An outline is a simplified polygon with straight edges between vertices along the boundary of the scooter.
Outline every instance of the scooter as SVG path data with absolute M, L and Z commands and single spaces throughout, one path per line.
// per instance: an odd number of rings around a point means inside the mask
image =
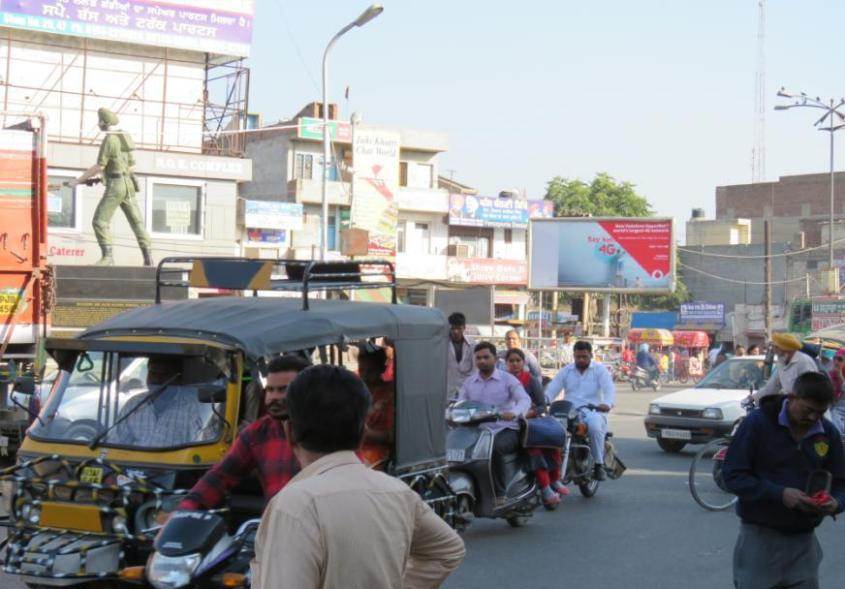
M 595 459 L 592 454 L 589 442 L 587 425 L 580 420 L 580 409 L 598 410 L 597 406 L 591 404 L 576 408 L 570 401 L 563 400 L 553 402 L 549 408 L 549 414 L 558 419 L 568 433 L 563 450 L 563 461 L 561 469 L 564 484 L 575 483 L 583 496 L 589 498 L 595 495 L 599 486 L 599 481 L 594 478 Z M 605 455 L 604 459 L 605 469 L 610 479 L 619 479 L 627 468 L 617 456 L 613 445 L 609 442 L 613 432 L 608 432 L 605 439 Z
M 661 384 L 658 370 L 648 371 L 636 365 L 631 373 L 630 378 L 630 382 L 632 390 L 636 391 L 642 388 L 646 388 L 650 387 L 656 392 L 660 390 Z
M 493 481 L 494 476 L 492 458 L 495 433 L 480 426 L 485 423 L 498 421 L 499 417 L 495 407 L 471 401 L 460 401 L 447 408 L 446 415 L 448 430 L 446 440 L 446 457 L 449 464 L 449 483 L 457 498 L 454 517 L 455 527 L 459 530 L 465 529 L 475 517 L 503 518 L 513 527 L 521 527 L 527 523 L 537 505 L 538 489 L 526 455 L 519 451 L 505 457 L 503 467 L 507 483 L 504 497 L 497 497 Z

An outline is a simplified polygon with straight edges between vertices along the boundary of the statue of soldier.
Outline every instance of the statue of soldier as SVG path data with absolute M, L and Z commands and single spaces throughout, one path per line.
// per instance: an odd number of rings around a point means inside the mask
M 92 225 L 103 256 L 95 265 L 114 266 L 111 221 L 115 211 L 118 207 L 122 209 L 137 240 L 142 253 L 144 266 L 152 266 L 151 245 L 150 238 L 145 228 L 136 197 L 139 187 L 137 179 L 131 170 L 135 163 L 133 152 L 135 147 L 130 135 L 122 130 L 109 130 L 120 122 L 117 115 L 106 108 L 99 108 L 98 113 L 98 126 L 106 135 L 100 147 L 97 163 L 84 172 L 80 177 L 65 183 L 72 188 L 83 183 L 91 184 L 92 179 L 100 175 L 105 186 L 105 190 L 95 212 Z

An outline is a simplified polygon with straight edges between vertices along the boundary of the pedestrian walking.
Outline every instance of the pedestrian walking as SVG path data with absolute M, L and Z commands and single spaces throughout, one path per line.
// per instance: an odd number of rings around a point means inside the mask
M 832 382 L 834 387 L 834 395 L 835 401 L 831 411 L 832 420 L 842 434 L 845 434 L 845 348 L 840 348 L 835 354 L 833 361 L 833 368 L 829 373 Z
M 778 358 L 778 364 L 777 369 L 764 386 L 754 393 L 754 398 L 757 402 L 763 397 L 779 393 L 791 394 L 794 381 L 802 374 L 806 372 L 817 372 L 818 368 L 814 360 L 809 356 L 801 351 L 802 343 L 796 336 L 788 333 L 778 333 L 771 336 Z
M 763 398 L 760 408 L 752 412 L 740 425 L 731 441 L 722 470 L 724 485 L 739 497 L 737 512 L 741 522 L 733 559 L 734 586 L 738 589 L 819 588 L 818 573 L 823 551 L 813 531 L 826 516 L 841 513 L 845 507 L 845 459 L 839 431 L 823 416 L 833 402 L 833 387 L 827 376 L 817 372 L 807 372 L 797 377 L 788 396 L 774 395 Z M 829 485 L 815 484 L 826 479 Z
M 370 404 L 370 395 L 361 378 L 344 368 L 327 364 L 306 369 L 289 386 L 287 392 L 289 419 L 283 423 L 285 433 L 303 470 L 269 502 L 257 532 L 255 559 L 252 564 L 252 586 L 256 589 L 294 588 L 299 589 L 327 589 L 354 588 L 381 589 L 438 587 L 461 562 L 465 552 L 462 540 L 444 521 L 437 516 L 407 484 L 384 473 L 366 468 L 354 454 L 361 441 Z

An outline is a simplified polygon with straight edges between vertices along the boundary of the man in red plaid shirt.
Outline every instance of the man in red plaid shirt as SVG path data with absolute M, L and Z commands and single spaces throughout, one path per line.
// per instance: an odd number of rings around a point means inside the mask
M 281 356 L 270 361 L 264 391 L 267 414 L 252 423 L 239 434 L 226 456 L 198 481 L 177 508 L 183 510 L 212 509 L 218 507 L 232 489 L 246 478 L 252 471 L 256 471 L 266 500 L 272 498 L 299 470 L 299 466 L 285 437 L 282 426 L 282 419 L 286 414 L 284 399 L 288 385 L 309 363 L 299 356 Z

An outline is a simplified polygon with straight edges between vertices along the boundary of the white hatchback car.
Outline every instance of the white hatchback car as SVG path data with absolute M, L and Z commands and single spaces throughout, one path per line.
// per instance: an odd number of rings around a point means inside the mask
M 764 356 L 748 356 L 732 358 L 724 362 L 711 371 L 693 387 L 657 398 L 649 406 L 648 415 L 645 419 L 645 427 L 648 436 L 656 439 L 661 449 L 668 452 L 678 452 L 688 444 L 705 443 L 713 439 L 729 435 L 746 413 L 740 402 L 749 395 L 750 388 L 758 389 L 764 385 Z

